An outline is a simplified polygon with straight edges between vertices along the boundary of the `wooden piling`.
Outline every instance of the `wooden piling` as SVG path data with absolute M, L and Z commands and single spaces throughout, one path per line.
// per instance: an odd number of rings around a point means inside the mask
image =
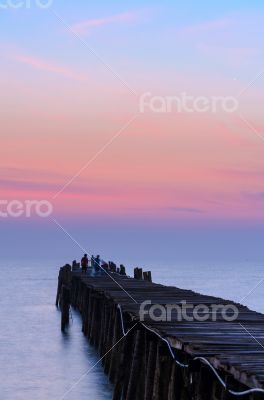
M 154 381 L 156 364 L 157 350 L 157 343 L 152 340 L 151 340 L 149 344 L 148 358 L 147 361 L 147 370 L 145 384 L 144 396 L 144 400 L 152 400 L 153 394 Z
M 143 333 L 141 330 L 137 330 L 136 333 L 135 337 L 135 341 L 133 357 L 130 374 L 126 399 L 127 400 L 139 400 L 140 393 L 139 392 L 138 387 L 138 383 L 141 371 L 140 362 L 142 358 L 143 352 L 142 344 L 143 342 Z
M 60 268 L 58 279 L 57 291 L 56 300 L 56 306 L 58 307 L 59 305 L 61 293 L 62 281 L 62 268 Z
M 120 267 L 120 275 L 126 275 L 126 271 L 125 266 L 121 264 Z
M 61 305 L 61 328 L 62 332 L 65 332 L 66 327 L 69 325 L 69 321 L 70 301 L 70 289 L 66 285 L 62 285 Z
M 142 268 L 140 268 L 136 267 L 135 269 L 134 267 L 134 278 L 140 280 L 144 279 L 143 278 L 143 272 Z

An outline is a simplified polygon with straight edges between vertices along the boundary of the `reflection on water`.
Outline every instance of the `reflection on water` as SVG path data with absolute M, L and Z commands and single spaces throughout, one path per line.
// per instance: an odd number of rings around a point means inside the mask
M 50 400 L 61 399 L 66 392 L 83 376 L 82 380 L 65 396 L 65 400 L 83 400 L 88 398 L 98 400 L 112 399 L 112 388 L 104 374 L 100 363 L 86 375 L 83 375 L 99 360 L 96 350 L 90 346 L 81 331 L 81 321 L 78 313 L 73 312 L 73 320 L 69 332 L 63 335 L 60 331 L 60 313 L 54 306 L 57 281 L 57 269 L 53 267 L 44 268 L 39 265 L 24 266 L 18 265 L 1 266 L 0 275 L 0 364 L 1 400 Z

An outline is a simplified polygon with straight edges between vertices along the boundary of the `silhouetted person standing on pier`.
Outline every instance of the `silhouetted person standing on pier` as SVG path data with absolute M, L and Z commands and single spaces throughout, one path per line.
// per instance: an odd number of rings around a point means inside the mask
M 89 260 L 88 259 L 87 254 L 84 254 L 83 258 L 81 260 L 82 273 L 86 273 L 88 268 L 88 264 Z
M 100 257 L 98 254 L 95 259 L 95 270 L 97 273 L 100 269 L 101 264 Z

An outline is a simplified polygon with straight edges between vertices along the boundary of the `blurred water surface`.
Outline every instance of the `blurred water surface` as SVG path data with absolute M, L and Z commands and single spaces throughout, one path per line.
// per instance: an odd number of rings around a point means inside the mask
M 8 262 L 0 265 L 0 372 L 1 400 L 44 400 L 51 399 L 86 400 L 90 398 L 96 400 L 107 400 L 112 398 L 112 387 L 104 374 L 100 363 L 91 369 L 98 360 L 97 352 L 89 344 L 81 331 L 81 322 L 78 313 L 73 312 L 73 319 L 68 334 L 60 334 L 60 313 L 54 305 L 57 285 L 58 263 L 49 261 L 45 262 Z M 264 269 L 262 265 L 255 265 L 244 263 L 229 265 L 225 264 L 159 265 L 150 261 L 144 263 L 152 270 L 154 282 L 172 285 L 241 302 L 251 308 L 264 313 L 264 297 L 262 296 L 264 284 Z M 128 268 L 128 273 L 132 273 L 132 268 Z

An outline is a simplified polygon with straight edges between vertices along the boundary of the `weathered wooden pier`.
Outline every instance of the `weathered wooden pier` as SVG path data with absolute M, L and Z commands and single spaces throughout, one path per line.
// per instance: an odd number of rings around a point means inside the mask
M 264 399 L 264 315 L 250 310 L 245 306 L 221 299 L 196 293 L 192 291 L 151 283 L 151 272 L 144 273 L 141 269 L 136 268 L 134 278 L 126 276 L 125 267 L 117 268 L 113 262 L 104 265 L 105 271 L 93 273 L 90 268 L 84 273 L 76 266 L 67 265 L 60 269 L 56 304 L 60 306 L 62 313 L 62 330 L 66 330 L 69 320 L 69 309 L 71 305 L 80 311 L 83 323 L 83 333 L 98 350 L 104 370 L 114 385 L 113 400 L 225 400 L 239 398 L 247 400 L 255 400 Z M 161 306 L 161 310 L 171 305 L 182 305 L 182 301 L 194 305 L 230 305 L 239 310 L 236 319 L 228 322 L 223 317 L 222 313 L 217 311 L 214 320 L 180 320 L 176 309 L 171 310 L 171 320 L 152 319 L 147 312 L 143 321 L 140 317 L 140 306 L 146 300 Z

